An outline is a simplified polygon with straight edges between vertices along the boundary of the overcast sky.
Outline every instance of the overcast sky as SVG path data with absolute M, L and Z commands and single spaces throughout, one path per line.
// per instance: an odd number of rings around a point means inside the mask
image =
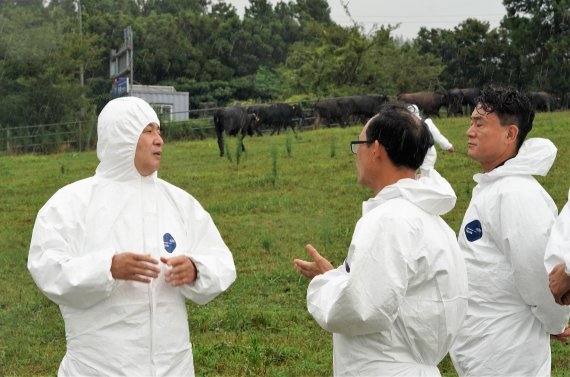
M 502 18 L 506 12 L 501 0 L 481 0 L 475 1 L 467 0 L 379 0 L 328 0 L 332 19 L 337 23 L 344 26 L 353 24 L 341 5 L 341 1 L 348 4 L 348 8 L 354 20 L 364 26 L 366 32 L 370 31 L 375 23 L 379 26 L 400 23 L 399 27 L 392 35 L 401 35 L 408 40 L 414 38 L 421 27 L 452 29 L 467 18 L 475 18 L 482 21 L 489 21 L 491 28 L 498 27 Z M 242 17 L 245 7 L 249 5 L 249 0 L 224 0 L 224 2 L 234 5 Z M 276 4 L 279 0 L 269 0 L 272 4 Z

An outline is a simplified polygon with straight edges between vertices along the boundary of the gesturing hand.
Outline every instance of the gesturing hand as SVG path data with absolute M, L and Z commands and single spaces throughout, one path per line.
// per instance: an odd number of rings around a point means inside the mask
M 319 254 L 317 250 L 309 243 L 306 247 L 310 257 L 313 259 L 313 262 L 306 261 L 298 259 L 294 259 L 293 264 L 294 262 L 295 267 L 299 273 L 310 279 L 316 276 L 324 273 L 334 268 L 330 262 Z
M 182 255 L 170 258 L 162 257 L 160 258 L 161 262 L 171 267 L 171 269 L 165 272 L 165 281 L 175 287 L 185 284 L 193 282 L 197 277 L 197 271 L 196 267 L 194 263 L 189 257 Z
M 129 252 L 124 252 L 119 254 L 114 255 L 112 259 L 111 272 L 114 279 L 138 281 L 144 283 L 150 283 L 150 278 L 156 278 L 160 271 L 157 260 L 147 255 L 140 254 Z

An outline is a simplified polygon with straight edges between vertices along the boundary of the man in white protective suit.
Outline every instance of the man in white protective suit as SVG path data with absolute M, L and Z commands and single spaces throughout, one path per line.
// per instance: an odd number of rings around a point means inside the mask
M 416 177 L 416 172 L 433 140 L 426 125 L 408 111 L 405 104 L 389 103 L 365 125 L 357 140 L 350 144 L 356 156 L 358 182 L 372 189 L 374 197 L 363 203 L 362 216 L 356 225 L 345 262 L 336 269 L 309 244 L 307 249 L 313 261 L 293 260 L 297 271 L 312 280 L 308 286 L 307 299 L 308 310 L 323 329 L 333 333 L 333 367 L 335 376 L 441 376 L 437 366 L 443 359 L 463 322 L 467 303 L 467 287 L 466 272 L 455 234 L 440 216 L 454 207 L 457 198 L 449 183 L 434 170 L 430 170 L 426 176 Z
M 570 191 L 568 201 L 562 210 L 552 229 L 545 253 L 545 266 L 548 273 L 549 271 L 549 286 L 552 294 L 556 302 L 561 305 L 570 305 Z
M 566 341 L 565 327 L 568 322 L 569 310 L 556 304 L 548 288 L 548 278 L 544 265 L 545 249 L 549 234 L 557 214 L 556 204 L 532 175 L 546 175 L 554 161 L 557 149 L 549 140 L 537 138 L 524 140 L 532 127 L 534 112 L 528 98 L 514 89 L 506 88 L 488 88 L 483 90 L 471 117 L 471 124 L 467 132 L 468 156 L 480 163 L 483 171 L 473 177 L 477 183 L 460 229 L 458 239 L 467 265 L 469 288 L 469 302 L 466 320 L 450 352 L 454 364 L 460 376 L 549 376 L 551 369 L 550 334 L 556 334 L 560 340 Z
M 430 117 L 423 119 L 431 133 L 435 143 L 439 145 L 441 149 L 450 153 L 454 153 L 455 149 L 449 141 L 440 131 L 434 123 Z M 420 167 L 420 171 L 423 173 L 430 169 L 435 168 L 435 163 L 437 159 L 437 153 L 434 145 L 429 148 L 423 163 Z M 422 118 L 419 109 L 416 104 L 412 104 L 408 106 L 408 110 L 421 120 Z
M 65 324 L 67 351 L 58 370 L 58 376 L 194 376 L 194 369 L 185 299 L 204 305 L 229 287 L 237 276 L 232 255 L 222 239 L 210 216 L 191 195 L 157 177 L 163 146 L 157 114 L 144 100 L 133 97 L 122 97 L 109 102 L 99 114 L 97 154 L 100 161 L 94 176 L 76 182 L 64 187 L 54 194 L 38 213 L 33 232 L 28 261 L 28 268 L 35 282 L 45 295 L 59 305 Z

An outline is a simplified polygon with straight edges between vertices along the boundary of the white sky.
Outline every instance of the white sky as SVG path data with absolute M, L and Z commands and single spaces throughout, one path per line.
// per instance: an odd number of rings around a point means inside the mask
M 498 27 L 502 18 L 506 12 L 501 0 L 391 0 L 328 0 L 331 11 L 331 18 L 337 23 L 344 26 L 353 24 L 341 5 L 341 1 L 348 4 L 348 8 L 354 20 L 365 28 L 365 32 L 369 32 L 375 23 L 379 26 L 400 23 L 400 27 L 393 32 L 394 36 L 400 35 L 407 39 L 416 37 L 420 27 L 452 29 L 467 18 L 475 18 L 481 21 L 488 21 L 492 29 Z M 224 0 L 224 2 L 234 5 L 242 17 L 245 7 L 249 5 L 249 0 Z M 276 4 L 279 0 L 269 0 L 272 4 Z

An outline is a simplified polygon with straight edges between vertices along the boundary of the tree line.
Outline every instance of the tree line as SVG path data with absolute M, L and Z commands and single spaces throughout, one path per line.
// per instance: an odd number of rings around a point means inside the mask
M 439 91 L 455 87 L 483 87 L 489 84 L 511 85 L 527 91 L 544 90 L 562 98 L 570 89 L 570 12 L 567 0 L 503 0 L 506 12 L 499 28 L 491 29 L 489 23 L 470 18 L 450 30 L 422 28 L 414 39 L 405 41 L 395 36 L 398 25 L 380 26 L 366 33 L 362 25 L 340 26 L 331 19 L 327 0 L 298 0 L 282 1 L 273 5 L 267 0 L 250 0 L 242 18 L 231 4 L 214 0 L 0 0 L 0 128 L 93 119 L 105 103 L 111 99 L 111 80 L 109 76 L 109 52 L 122 44 L 124 28 L 130 25 L 133 31 L 135 83 L 150 85 L 172 85 L 179 91 L 189 91 L 191 110 L 203 102 L 216 102 L 220 107 L 236 101 L 291 101 L 357 94 L 383 94 L 393 97 L 402 92 Z M 80 82 L 80 70 L 84 71 L 84 83 Z

